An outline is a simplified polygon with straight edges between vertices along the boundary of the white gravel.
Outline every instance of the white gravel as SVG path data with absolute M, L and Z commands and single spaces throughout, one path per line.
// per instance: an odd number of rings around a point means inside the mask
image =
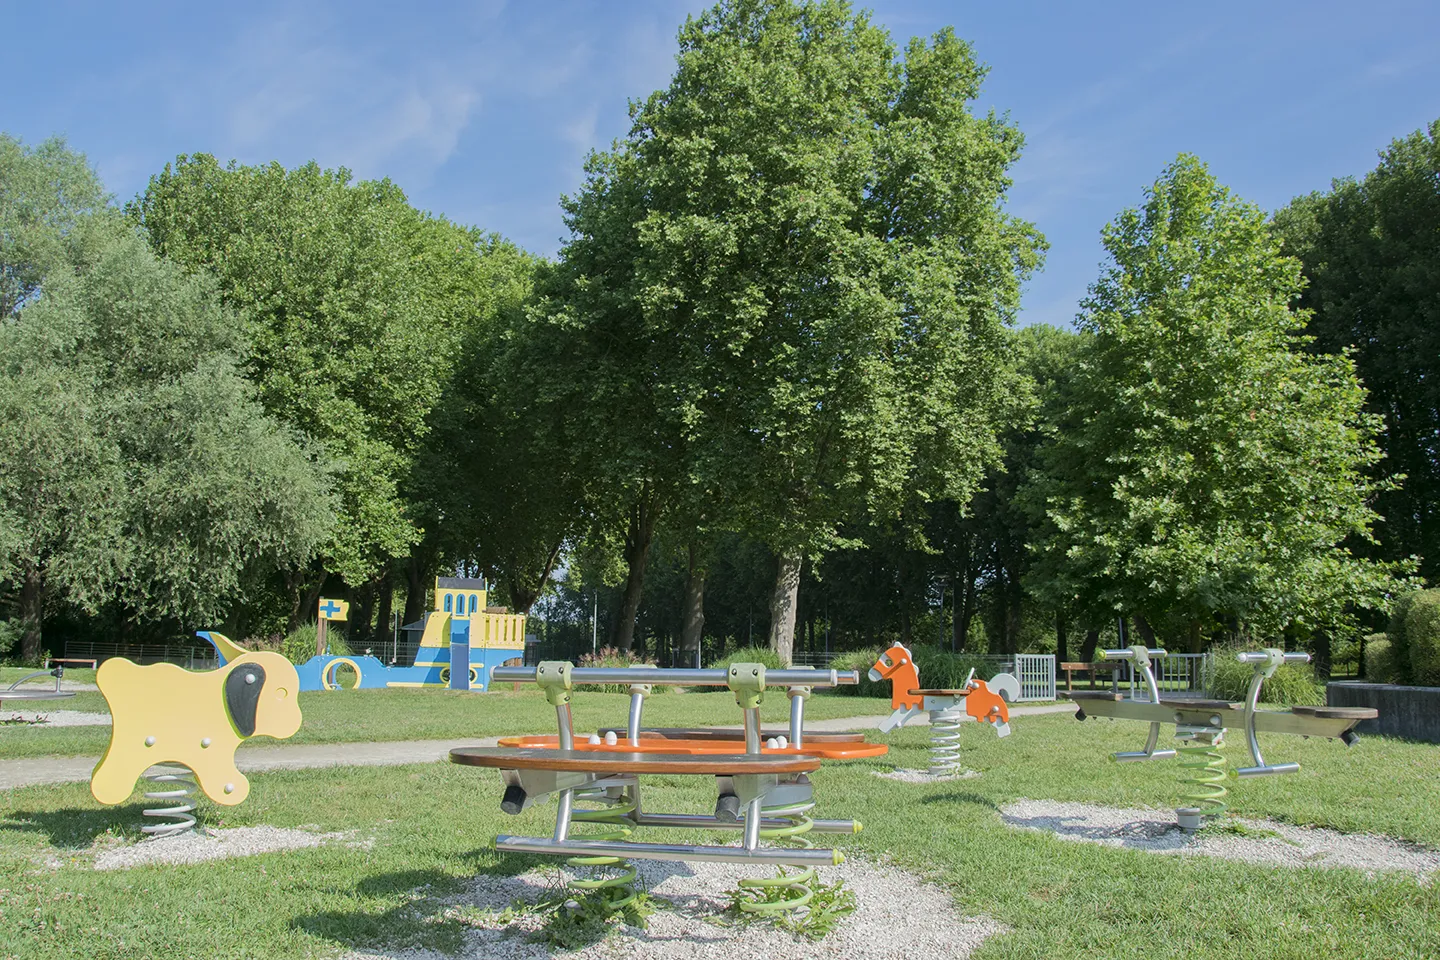
M 109 726 L 112 722 L 111 714 L 105 713 L 61 710 L 39 711 L 24 710 L 14 711 L 5 710 L 0 712 L 0 721 L 10 721 L 15 720 L 47 726 L 63 727 L 78 726 Z
M 1192 834 L 1177 827 L 1172 810 L 1128 809 L 1057 801 L 1024 799 L 1001 808 L 1002 819 L 1012 827 L 1045 831 L 1064 839 L 1166 854 L 1210 856 L 1258 864 L 1291 867 L 1352 868 L 1368 872 L 1408 872 L 1423 882 L 1440 867 L 1440 852 L 1382 836 L 1367 834 L 1346 834 L 1319 827 L 1300 827 L 1275 821 L 1225 817 L 1224 823 L 1236 825 L 1247 834 L 1211 827 Z
M 462 896 L 447 899 L 446 916 L 471 925 L 458 957 L 479 960 L 537 960 L 554 956 L 586 960 L 676 960 L 723 957 L 727 960 L 814 960 L 839 957 L 848 960 L 898 960 L 940 955 L 962 960 L 1002 927 L 989 919 L 961 917 L 950 894 L 899 870 L 852 860 L 820 871 L 821 882 L 843 881 L 857 896 L 857 910 L 820 941 L 801 940 L 766 923 L 725 927 L 713 921 L 728 907 L 728 894 L 739 878 L 769 875 L 768 868 L 725 864 L 637 861 L 653 895 L 671 900 L 650 916 L 648 929 L 622 927 L 606 939 L 574 952 L 555 950 L 527 939 L 542 921 L 530 914 L 503 924 L 490 911 L 501 911 L 516 901 L 532 902 L 552 894 L 553 873 L 534 871 L 514 877 L 479 875 Z M 345 960 L 449 960 L 450 955 L 419 949 L 382 950 L 346 953 Z
M 980 777 L 982 773 L 972 770 L 966 770 L 958 774 L 940 775 L 931 775 L 928 770 L 920 769 L 899 768 L 892 771 L 873 771 L 874 775 L 885 779 L 908 783 L 918 783 L 922 784 L 947 782 L 972 779 Z
M 269 852 L 316 847 L 351 838 L 350 833 L 322 833 L 304 830 L 260 826 L 214 830 L 194 830 L 170 837 L 146 839 L 134 844 L 100 850 L 95 856 L 94 868 L 98 870 L 114 870 L 154 864 L 191 864 L 218 859 L 247 856 Z

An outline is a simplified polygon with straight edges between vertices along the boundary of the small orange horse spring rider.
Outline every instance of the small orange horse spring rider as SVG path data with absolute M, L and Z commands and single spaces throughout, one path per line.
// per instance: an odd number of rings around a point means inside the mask
M 958 700 L 963 699 L 966 714 L 978 721 L 992 723 L 998 736 L 1003 737 L 1010 733 L 1007 697 L 1012 700 L 1018 698 L 1020 690 L 1019 682 L 1010 674 L 998 674 L 988 682 L 975 679 L 973 669 L 963 688 L 954 690 L 924 689 L 920 687 L 918 668 L 909 649 L 897 643 L 884 652 L 868 672 L 869 679 L 876 682 L 889 678 L 892 684 L 892 714 L 880 727 L 881 732 L 888 732 L 904 724 L 922 711 L 939 712 L 955 706 Z

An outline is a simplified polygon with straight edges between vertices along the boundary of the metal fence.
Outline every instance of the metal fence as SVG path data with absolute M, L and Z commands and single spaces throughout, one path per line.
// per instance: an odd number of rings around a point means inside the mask
M 123 644 L 80 641 L 66 641 L 63 657 L 77 659 L 95 659 L 97 663 L 113 657 L 123 657 L 137 663 L 169 662 L 194 670 L 206 670 L 218 668 L 218 661 L 213 648 L 178 644 Z
M 1207 653 L 1194 654 L 1190 653 L 1170 653 L 1166 657 L 1152 661 L 1157 683 L 1162 697 L 1183 698 L 1188 697 L 1205 698 L 1210 678 L 1211 655 Z M 1150 698 L 1143 677 L 1138 677 L 1133 665 L 1126 663 L 1131 698 L 1146 701 Z
M 1021 685 L 1020 702 L 1033 701 L 1052 701 L 1056 699 L 1056 656 L 1049 655 L 1017 654 L 1014 659 L 1015 674 Z

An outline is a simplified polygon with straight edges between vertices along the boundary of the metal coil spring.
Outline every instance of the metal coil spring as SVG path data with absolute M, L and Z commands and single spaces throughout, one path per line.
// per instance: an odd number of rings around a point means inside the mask
M 621 911 L 635 901 L 639 893 L 634 884 L 638 874 L 637 868 L 625 857 L 604 855 L 600 856 L 577 856 L 566 859 L 571 867 L 585 869 L 598 876 L 570 880 L 570 886 L 577 890 L 598 895 L 609 913 Z M 607 825 L 609 829 L 586 834 L 575 839 L 612 841 L 628 839 L 633 831 L 628 817 L 638 808 L 634 793 L 628 790 L 614 798 L 601 789 L 575 792 L 576 801 L 597 802 L 606 805 L 600 808 L 574 811 L 571 821 Z
M 1180 766 L 1186 770 L 1180 781 L 1191 788 L 1190 792 L 1182 793 L 1182 800 L 1191 801 L 1189 806 L 1180 808 L 1183 827 L 1187 813 L 1197 826 L 1201 818 L 1220 815 L 1228 808 L 1223 799 L 1229 793 L 1224 785 L 1226 760 L 1219 751 L 1220 743 L 1198 742 L 1192 745 L 1178 747 L 1177 752 L 1181 755 Z
M 740 909 L 750 913 L 775 914 L 796 910 L 808 904 L 815 894 L 809 884 L 816 878 L 816 870 L 812 865 L 787 872 L 785 867 L 778 868 L 776 877 L 743 879 L 738 882 L 741 896 L 736 900 Z M 815 806 L 812 800 L 784 806 L 762 808 L 762 815 L 768 818 L 788 821 L 783 826 L 761 827 L 759 833 L 761 839 L 772 841 L 787 847 L 808 849 L 814 846 L 806 835 L 813 827 L 813 821 L 806 814 Z
M 931 724 L 931 755 L 928 773 L 933 776 L 957 775 L 960 771 L 959 731 L 961 724 L 961 712 L 959 707 L 934 714 Z
M 186 767 L 177 771 L 166 771 L 148 775 L 147 779 L 153 783 L 174 784 L 170 789 L 148 791 L 143 796 L 148 800 L 179 801 L 170 807 L 153 807 L 142 809 L 143 816 L 166 819 L 173 821 L 142 826 L 142 833 L 155 838 L 168 837 L 189 831 L 196 823 L 195 811 L 198 805 L 192 798 L 197 788 L 193 773 Z

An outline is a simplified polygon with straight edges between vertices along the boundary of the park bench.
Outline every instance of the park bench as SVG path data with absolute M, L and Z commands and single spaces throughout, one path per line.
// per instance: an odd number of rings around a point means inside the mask
M 1076 673 L 1088 674 L 1090 689 L 1096 689 L 1099 674 L 1106 673 L 1110 674 L 1112 690 L 1118 691 L 1119 675 L 1124 668 L 1124 664 L 1117 662 L 1097 662 L 1093 663 L 1077 662 L 1061 662 L 1057 668 L 1066 674 L 1066 691 L 1073 691 L 1073 680 Z
M 86 658 L 56 658 L 52 657 L 47 659 L 46 666 L 51 667 L 58 665 L 63 667 L 66 666 L 77 668 L 86 668 L 95 669 L 98 663 L 98 659 Z

